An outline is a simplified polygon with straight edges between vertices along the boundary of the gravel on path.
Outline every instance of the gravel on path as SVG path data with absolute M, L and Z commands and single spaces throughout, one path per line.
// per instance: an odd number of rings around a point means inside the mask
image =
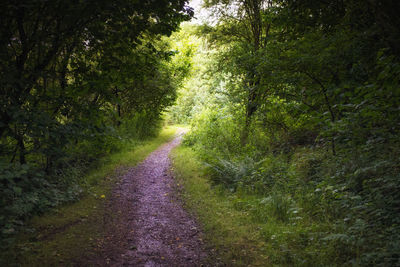
M 113 191 L 113 195 L 109 205 L 113 215 L 108 218 L 105 224 L 109 234 L 105 239 L 101 257 L 91 261 L 91 264 L 114 266 L 200 266 L 206 254 L 199 229 L 193 217 L 188 214 L 183 208 L 176 191 L 176 183 L 171 174 L 171 165 L 168 155 L 171 150 L 181 142 L 181 135 L 159 148 L 147 157 L 142 163 L 131 169 L 122 177 L 120 182 Z

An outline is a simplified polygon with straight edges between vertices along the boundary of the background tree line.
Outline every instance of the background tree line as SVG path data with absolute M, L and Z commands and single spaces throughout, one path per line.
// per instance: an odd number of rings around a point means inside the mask
M 164 1 L 60 1 L 27 1 L 1 1 L 0 6 L 0 194 L 0 222 L 1 236 L 4 240 L 14 232 L 17 226 L 23 224 L 24 219 L 47 208 L 75 198 L 81 192 L 76 186 L 81 175 L 98 157 L 118 148 L 127 140 L 137 140 L 155 134 L 160 125 L 162 111 L 175 100 L 177 88 L 187 73 L 188 65 L 182 60 L 173 59 L 178 51 L 172 51 L 169 41 L 162 36 L 168 36 L 179 27 L 180 22 L 190 19 L 193 13 L 186 0 Z
M 391 266 L 399 264 L 400 210 L 399 148 L 400 66 L 400 21 L 397 15 L 400 5 L 397 1 L 385 0 L 358 1 L 350 0 L 331 1 L 259 0 L 206 0 L 203 5 L 213 11 L 217 22 L 211 25 L 194 26 L 189 30 L 198 34 L 197 53 L 204 60 L 182 92 L 183 97 L 171 111 L 171 117 L 178 122 L 191 121 L 192 129 L 185 142 L 192 146 L 207 164 L 214 183 L 231 191 L 238 209 L 249 212 L 249 219 L 264 224 L 260 231 L 271 248 L 271 259 L 274 264 L 316 266 L 333 265 L 374 265 Z

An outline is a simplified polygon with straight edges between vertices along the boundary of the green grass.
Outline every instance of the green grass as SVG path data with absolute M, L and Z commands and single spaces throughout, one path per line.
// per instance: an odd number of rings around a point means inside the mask
M 98 167 L 87 174 L 82 180 L 82 185 L 85 189 L 85 195 L 78 201 L 58 208 L 44 215 L 33 218 L 29 223 L 27 231 L 19 236 L 15 245 L 9 250 L 0 253 L 0 266 L 70 266 L 83 255 L 87 257 L 97 253 L 99 245 L 103 242 L 105 220 L 109 214 L 105 214 L 105 204 L 110 195 L 110 191 L 117 178 L 121 175 L 130 167 L 145 159 L 151 152 L 164 143 L 172 139 L 179 127 L 165 127 L 157 137 L 150 140 L 128 145 L 121 151 L 107 156 L 99 161 Z
M 174 169 L 179 185 L 183 188 L 181 192 L 187 209 L 193 212 L 198 219 L 205 234 L 206 242 L 210 247 L 211 255 L 208 260 L 212 266 L 219 262 L 227 266 L 335 266 L 331 260 L 337 251 L 334 247 L 316 241 L 320 234 L 330 230 L 330 225 L 320 222 L 313 222 L 300 209 L 296 207 L 296 203 L 290 204 L 288 196 L 275 193 L 268 198 L 243 192 L 237 192 L 233 193 L 218 186 L 212 186 L 207 176 L 206 168 L 197 157 L 195 152 L 189 147 L 182 146 L 175 149 L 171 156 L 174 165 Z
M 210 264 L 223 263 L 229 266 L 236 265 L 266 266 L 269 262 L 269 258 L 266 252 L 266 245 L 261 236 L 257 224 L 249 223 L 249 216 L 248 212 L 235 209 L 231 195 L 220 188 L 212 188 L 204 172 L 204 167 L 196 157 L 195 153 L 189 148 L 182 146 L 175 149 L 171 155 L 174 165 L 174 169 L 178 183 L 184 188 L 183 193 L 183 197 L 188 209 L 193 211 L 196 214 L 205 233 L 206 241 L 210 246 L 211 251 Z

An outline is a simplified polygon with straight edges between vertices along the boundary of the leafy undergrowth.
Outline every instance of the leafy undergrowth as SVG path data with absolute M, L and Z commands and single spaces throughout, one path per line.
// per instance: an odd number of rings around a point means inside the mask
M 113 184 L 129 167 L 134 165 L 146 158 L 146 156 L 162 144 L 172 139 L 178 127 L 166 127 L 159 136 L 151 140 L 132 144 L 127 146 L 121 151 L 103 158 L 97 168 L 84 177 L 82 187 L 86 189 L 83 197 L 77 202 L 60 207 L 44 215 L 33 218 L 24 232 L 17 237 L 17 242 L 9 249 L 0 253 L 0 266 L 69 266 L 79 262 L 84 257 L 88 257 L 97 253 L 96 251 L 106 240 L 102 239 L 106 220 L 110 214 L 105 214 L 105 206 Z
M 310 219 L 300 217 L 298 209 L 285 197 L 276 192 L 268 198 L 241 191 L 231 192 L 220 185 L 215 186 L 211 185 L 210 178 L 206 167 L 198 158 L 195 152 L 189 147 L 181 146 L 174 150 L 172 157 L 174 164 L 174 170 L 179 183 L 183 186 L 183 197 L 188 209 L 193 211 L 200 221 L 212 253 L 209 260 L 211 265 L 244 266 L 324 266 L 334 264 L 328 260 L 336 253 L 340 253 L 337 247 L 325 243 L 326 247 L 321 247 L 321 242 L 313 242 L 320 239 L 323 234 L 332 231 L 332 224 L 322 221 L 316 222 Z

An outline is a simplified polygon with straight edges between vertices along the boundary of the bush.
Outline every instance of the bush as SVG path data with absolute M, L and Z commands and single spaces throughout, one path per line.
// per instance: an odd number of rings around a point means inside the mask
M 389 138 L 384 141 L 376 137 L 371 137 L 371 141 L 363 145 L 351 146 L 337 146 L 338 155 L 334 155 L 323 147 L 299 145 L 297 141 L 290 149 L 276 150 L 276 145 L 287 140 L 285 135 L 280 139 L 274 139 L 264 132 L 250 130 L 250 142 L 244 147 L 240 145 L 240 127 L 234 115 L 226 115 L 227 109 L 207 110 L 198 116 L 193 124 L 192 131 L 186 138 L 185 143 L 193 146 L 207 166 L 212 182 L 217 185 L 221 185 L 230 190 L 235 208 L 249 213 L 256 222 L 269 224 L 273 221 L 287 226 L 296 225 L 303 227 L 308 224 L 319 225 L 324 228 L 323 232 L 318 232 L 313 228 L 304 228 L 304 235 L 314 239 L 307 247 L 314 251 L 323 246 L 318 257 L 310 252 L 304 262 L 291 258 L 287 263 L 303 265 L 312 262 L 319 264 L 331 262 L 353 265 L 395 265 L 399 263 L 400 217 L 400 200 L 399 196 L 400 186 L 398 145 Z M 288 239 L 280 242 L 294 243 Z
M 7 247 L 13 240 L 15 234 L 24 224 L 25 220 L 35 214 L 39 214 L 62 203 L 75 200 L 80 195 L 82 191 L 78 185 L 70 185 L 68 180 L 61 176 L 56 179 L 48 179 L 44 172 L 34 166 L 26 165 L 0 164 L 0 180 L 1 184 L 0 189 L 0 226 L 1 230 L 0 237 L 2 248 Z

